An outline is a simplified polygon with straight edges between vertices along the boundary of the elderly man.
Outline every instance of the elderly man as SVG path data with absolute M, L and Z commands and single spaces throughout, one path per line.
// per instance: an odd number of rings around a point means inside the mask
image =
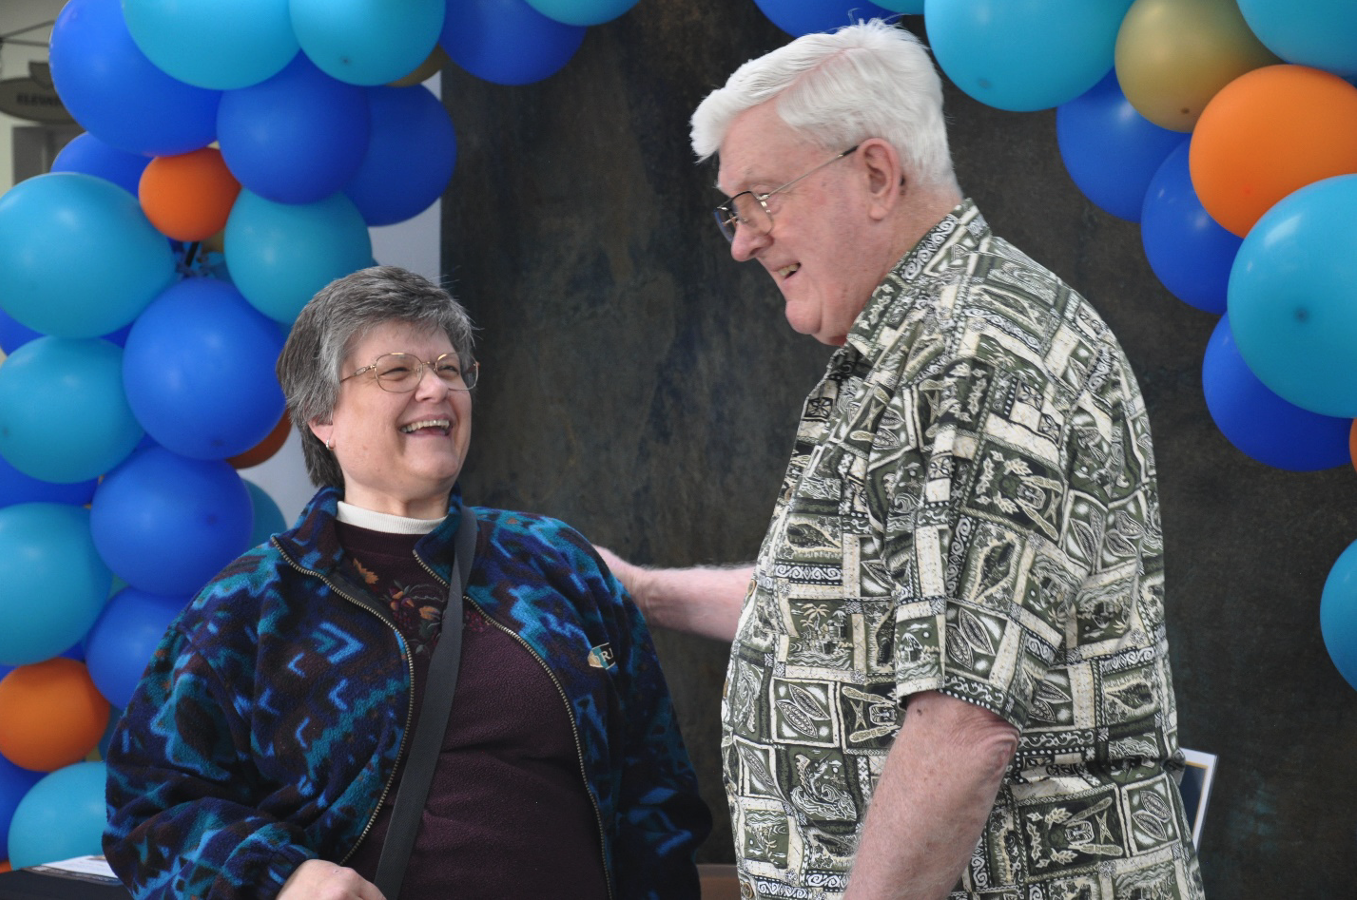
M 1110 330 L 1081 296 L 991 231 L 975 205 L 961 194 L 951 167 L 938 77 L 924 48 L 906 31 L 875 21 L 808 36 L 744 65 L 694 112 L 692 138 L 698 158 L 720 155 L 718 223 L 737 261 L 757 260 L 779 287 L 792 328 L 838 348 L 805 406 L 783 487 L 755 566 L 650 570 L 607 556 L 654 624 L 733 641 L 723 706 L 723 757 L 743 893 L 758 898 L 1201 898 L 1200 874 L 1173 772 L 1181 765 L 1164 622 L 1162 540 L 1148 418 L 1132 369 Z

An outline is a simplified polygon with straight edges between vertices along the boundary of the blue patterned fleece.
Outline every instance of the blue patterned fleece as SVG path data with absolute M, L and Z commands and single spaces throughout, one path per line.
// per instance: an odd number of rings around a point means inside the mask
M 106 854 L 111 865 L 138 898 L 272 898 L 296 867 L 312 857 L 341 862 L 353 851 L 374 817 L 404 743 L 412 709 L 409 652 L 389 618 L 346 573 L 334 526 L 338 493 L 327 487 L 314 496 L 294 527 L 227 565 L 169 628 L 115 733 L 108 754 Z M 517 634 L 549 668 L 569 699 L 589 790 L 598 814 L 613 900 L 699 897 L 693 852 L 710 830 L 710 814 L 700 799 L 665 682 L 643 619 L 583 536 L 556 519 L 476 507 L 480 535 L 468 595 L 485 614 Z M 416 545 L 417 556 L 446 584 L 462 501 L 454 489 L 448 519 Z M 589 665 L 591 648 L 612 651 L 606 684 Z

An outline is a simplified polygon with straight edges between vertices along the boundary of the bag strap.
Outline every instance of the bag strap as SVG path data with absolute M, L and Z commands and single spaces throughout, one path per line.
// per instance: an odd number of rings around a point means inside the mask
M 470 578 L 478 530 L 476 518 L 468 505 L 463 504 L 451 576 L 448 603 L 442 619 L 442 630 L 431 657 L 420 715 L 413 737 L 375 876 L 375 883 L 387 900 L 397 900 L 407 864 L 419 827 L 448 722 L 460 663 L 463 625 L 462 598 Z

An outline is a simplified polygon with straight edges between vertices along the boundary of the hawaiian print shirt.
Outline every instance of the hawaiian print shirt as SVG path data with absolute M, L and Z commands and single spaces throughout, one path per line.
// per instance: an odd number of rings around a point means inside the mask
M 931 230 L 880 285 L 805 405 L 790 463 L 733 644 L 724 701 L 722 752 L 745 896 L 831 898 L 844 892 L 868 803 L 910 694 L 937 690 L 988 708 L 1020 729 L 1021 741 L 981 840 L 952 898 L 1047 900 L 1146 897 L 1181 900 L 1202 897 L 1196 858 L 1173 773 L 1181 767 L 1164 621 L 1162 538 L 1148 417 L 1130 365 L 1104 322 L 1078 294 L 991 232 L 969 200 Z

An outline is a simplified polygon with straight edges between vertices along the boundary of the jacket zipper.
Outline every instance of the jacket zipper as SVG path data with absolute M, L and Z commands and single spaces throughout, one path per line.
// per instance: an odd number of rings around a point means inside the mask
M 375 616 L 392 631 L 400 645 L 405 649 L 410 685 L 406 720 L 396 759 L 397 764 L 385 784 L 372 813 L 358 838 L 337 864 L 342 865 L 353 855 L 371 830 L 394 783 L 395 775 L 404 751 L 414 717 L 414 686 L 415 676 L 413 659 L 398 628 L 373 608 L 346 593 L 321 573 L 301 566 L 274 540 L 274 544 L 291 567 L 300 572 L 317 578 L 345 600 Z M 440 577 L 439 581 L 446 585 Z
M 532 646 L 519 634 L 499 622 L 493 617 L 487 614 L 480 604 L 468 595 L 464 595 L 464 600 L 472 604 L 486 620 L 520 644 L 542 667 L 555 687 L 565 707 L 567 718 L 570 722 L 582 780 L 593 811 L 599 831 L 601 853 L 606 886 L 610 900 L 615 896 L 606 853 L 607 842 L 601 812 L 593 794 L 588 788 L 588 778 L 577 725 L 566 692 L 554 673 Z

